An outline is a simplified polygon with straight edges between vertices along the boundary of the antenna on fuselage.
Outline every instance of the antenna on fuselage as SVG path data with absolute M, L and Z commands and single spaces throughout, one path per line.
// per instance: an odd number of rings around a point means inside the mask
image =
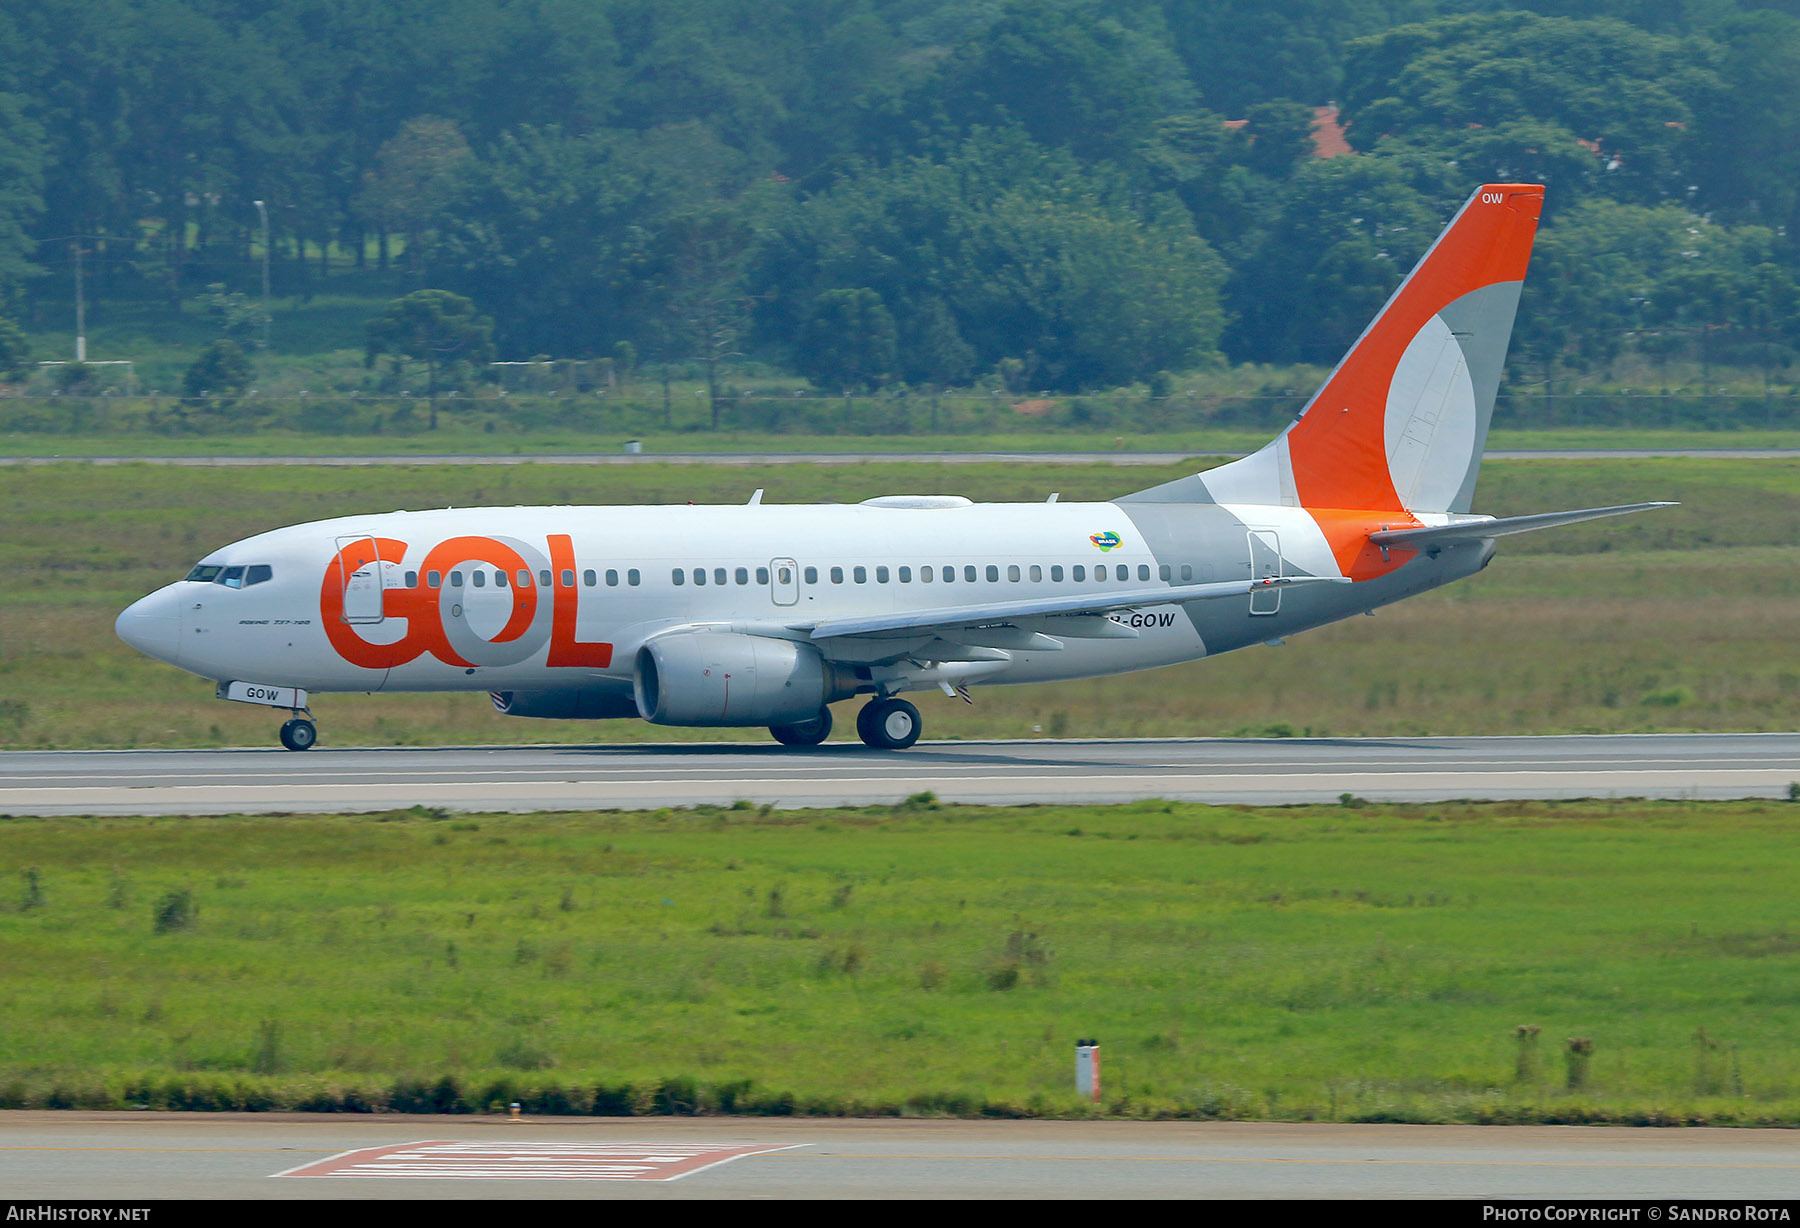
M 757 506 L 761 504 L 764 493 L 764 488 L 757 488 L 750 497 L 746 506 Z

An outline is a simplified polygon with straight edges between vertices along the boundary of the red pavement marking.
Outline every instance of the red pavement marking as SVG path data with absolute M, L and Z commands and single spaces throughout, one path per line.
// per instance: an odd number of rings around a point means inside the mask
M 743 1156 L 789 1149 L 785 1146 L 723 1146 L 701 1143 L 597 1143 L 549 1142 L 483 1143 L 434 1140 L 348 1151 L 317 1162 L 275 1174 L 284 1177 L 578 1180 L 673 1180 Z

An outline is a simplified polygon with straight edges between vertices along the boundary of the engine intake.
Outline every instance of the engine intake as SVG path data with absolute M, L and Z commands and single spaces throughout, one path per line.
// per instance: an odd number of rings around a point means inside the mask
M 854 692 L 854 682 L 847 689 L 837 684 L 836 672 L 812 646 L 785 640 L 726 632 L 686 632 L 657 637 L 640 649 L 636 658 L 635 696 L 639 715 L 652 723 L 687 726 L 748 726 L 788 724 L 812 718 L 825 704 Z

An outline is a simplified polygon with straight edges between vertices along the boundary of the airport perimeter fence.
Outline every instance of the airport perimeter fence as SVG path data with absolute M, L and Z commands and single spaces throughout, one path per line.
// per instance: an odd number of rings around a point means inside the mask
M 959 393 L 847 396 L 797 392 L 740 392 L 719 398 L 719 426 L 734 433 L 842 437 L 1110 434 L 1118 437 L 1216 430 L 1272 435 L 1294 418 L 1307 402 L 1305 396 L 1277 394 L 1151 396 L 1125 391 L 1080 395 Z M 271 431 L 323 436 L 422 435 L 430 430 L 431 406 L 423 395 L 347 393 L 201 398 L 128 394 L 21 396 L 0 397 L 0 435 L 212 437 Z M 1589 429 L 1733 431 L 1800 429 L 1800 389 L 1762 394 L 1703 394 L 1680 392 L 1580 392 L 1566 395 L 1504 394 L 1498 399 L 1493 426 L 1503 429 L 1585 428 Z M 613 393 L 444 395 L 435 404 L 440 427 L 505 436 L 556 430 L 592 435 L 599 441 L 676 433 L 706 434 L 714 419 L 705 395 L 684 387 L 665 404 L 659 391 L 647 388 Z

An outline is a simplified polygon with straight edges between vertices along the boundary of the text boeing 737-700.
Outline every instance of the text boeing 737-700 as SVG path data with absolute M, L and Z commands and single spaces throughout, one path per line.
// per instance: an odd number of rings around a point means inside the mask
M 1147 669 L 1222 653 L 1349 617 L 1481 571 L 1504 535 L 1659 506 L 1649 503 L 1497 519 L 1469 513 L 1500 374 L 1543 199 L 1540 185 L 1490 184 L 1473 194 L 1294 422 L 1263 450 L 1217 469 L 1099 503 L 975 504 L 962 497 L 897 495 L 839 506 L 719 506 L 490 508 L 356 515 L 263 533 L 213 551 L 185 578 L 134 603 L 117 618 L 118 635 L 143 652 L 217 683 L 217 696 L 292 711 L 280 738 L 292 750 L 314 744 L 307 693 L 486 690 L 506 715 L 584 719 L 634 716 L 669 726 L 765 726 L 786 745 L 816 745 L 831 732 L 831 703 L 866 693 L 857 732 L 870 746 L 901 750 L 918 740 L 921 717 L 902 692 L 1061 680 Z

